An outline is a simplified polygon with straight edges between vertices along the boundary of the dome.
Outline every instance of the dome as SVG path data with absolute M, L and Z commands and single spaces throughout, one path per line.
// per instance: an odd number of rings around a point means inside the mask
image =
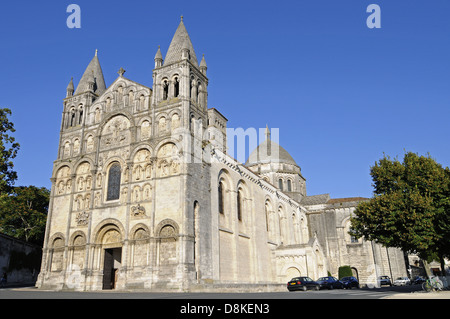
M 267 139 L 257 147 L 250 155 L 245 165 L 248 166 L 252 166 L 257 164 L 274 163 L 280 163 L 291 164 L 297 166 L 297 164 L 290 154 L 282 147 L 269 139 Z

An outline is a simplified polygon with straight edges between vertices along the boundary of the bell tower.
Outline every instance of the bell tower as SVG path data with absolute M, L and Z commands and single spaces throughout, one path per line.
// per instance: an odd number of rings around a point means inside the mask
M 71 80 L 66 90 L 66 97 L 64 100 L 64 106 L 61 130 L 73 130 L 81 127 L 84 123 L 84 117 L 86 113 L 86 110 L 106 89 L 105 81 L 98 57 L 98 52 L 96 49 L 95 55 L 87 67 L 76 89 L 74 89 L 73 77 Z
M 152 103 L 156 111 L 164 111 L 170 113 L 170 109 L 179 108 L 181 112 L 181 117 L 180 122 L 182 127 L 190 130 L 194 130 L 193 122 L 201 123 L 203 127 L 206 127 L 207 117 L 207 93 L 208 79 L 206 75 L 207 66 L 204 57 L 199 64 L 195 51 L 190 38 L 183 21 L 182 16 L 180 23 L 172 39 L 164 60 L 159 46 L 154 59 L 155 63 L 155 68 L 153 71 L 153 89 L 154 91 Z
M 164 59 L 159 46 L 154 58 L 152 107 L 155 126 L 155 142 L 161 144 L 167 141 L 174 142 L 180 145 L 180 151 L 179 155 L 182 159 L 180 181 L 182 185 L 182 203 L 180 209 L 183 226 L 183 233 L 188 234 L 181 244 L 184 248 L 185 258 L 180 265 L 188 281 L 194 282 L 211 275 L 210 261 L 201 256 L 209 256 L 207 244 L 211 236 L 211 230 L 205 226 L 210 224 L 210 197 L 201 195 L 209 193 L 210 167 L 205 157 L 208 153 L 204 148 L 207 144 L 208 108 L 207 89 L 208 83 L 206 62 L 204 58 L 199 62 L 182 17 L 171 41 Z M 197 237 L 202 233 L 202 241 Z

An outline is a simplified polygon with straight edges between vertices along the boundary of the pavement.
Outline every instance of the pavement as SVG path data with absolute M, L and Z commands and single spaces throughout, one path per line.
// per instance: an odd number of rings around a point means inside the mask
M 382 299 L 450 299 L 450 291 L 448 290 L 444 290 L 446 291 L 430 292 L 429 293 L 422 291 L 418 291 L 407 293 L 400 293 L 385 297 Z
M 18 288 L 33 287 L 35 286 L 35 282 L 26 283 L 20 282 L 7 282 L 6 284 L 2 284 L 0 287 L 0 289 L 5 288 Z
M 450 290 L 438 291 L 434 291 L 428 293 L 422 290 L 410 290 L 409 286 L 407 287 L 395 287 L 398 289 L 398 293 L 394 293 L 387 296 L 381 297 L 381 299 L 405 299 L 414 300 L 418 299 L 429 300 L 446 299 L 450 299 Z M 0 291 L 3 288 L 15 288 L 19 291 L 24 291 L 35 292 L 38 290 L 35 287 L 34 283 L 8 283 L 4 287 L 0 287 Z M 101 292 L 106 293 L 105 290 Z

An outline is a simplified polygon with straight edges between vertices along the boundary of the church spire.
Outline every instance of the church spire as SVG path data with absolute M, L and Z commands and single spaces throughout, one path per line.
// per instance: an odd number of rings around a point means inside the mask
M 155 63 L 155 68 L 161 67 L 163 62 L 163 58 L 161 53 L 160 46 L 158 46 L 158 49 L 154 59 Z
M 164 61 L 164 66 L 182 60 L 183 51 L 189 50 L 189 60 L 196 66 L 198 66 L 198 61 L 190 38 L 183 21 L 183 16 L 181 16 L 181 20 L 179 25 L 173 37 L 165 58 Z
M 270 134 L 271 136 L 270 131 L 267 124 L 266 123 L 266 127 L 265 134 L 266 140 L 270 140 Z
M 75 91 L 74 95 L 80 94 L 85 92 L 89 90 L 90 85 L 90 81 L 92 81 L 92 76 L 94 79 L 94 86 L 93 91 L 98 95 L 102 94 L 106 89 L 106 87 L 103 74 L 98 57 L 98 50 L 96 50 L 95 55 L 89 64 L 84 73 Z
M 269 156 L 271 156 L 272 150 L 272 145 L 270 137 L 271 135 L 270 131 L 267 124 L 266 123 L 266 128 L 265 132 L 266 142 L 265 140 L 266 146 L 266 154 Z
M 200 70 L 206 77 L 207 66 L 204 54 L 203 53 L 202 61 L 201 59 L 200 66 Z
M 67 92 L 66 97 L 68 97 L 73 96 L 74 90 L 73 77 L 72 77 L 67 87 L 66 92 Z

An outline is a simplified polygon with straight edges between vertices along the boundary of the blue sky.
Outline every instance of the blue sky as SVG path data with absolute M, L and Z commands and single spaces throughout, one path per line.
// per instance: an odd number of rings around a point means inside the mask
M 182 14 L 198 58 L 204 53 L 208 65 L 209 89 L 209 107 L 216 107 L 229 119 L 228 127 L 279 128 L 279 142 L 297 161 L 307 182 L 308 195 L 328 193 L 333 197 L 373 196 L 369 168 L 385 154 L 402 158 L 405 151 L 431 155 L 444 166 L 450 166 L 449 128 L 450 80 L 450 1 L 361 0 L 219 1 L 125 1 L 30 1 L 3 1 L 0 5 L 0 56 L 2 75 L 0 79 L 0 107 L 12 108 L 16 131 L 14 135 L 22 147 L 14 164 L 20 178 L 15 185 L 32 185 L 50 187 L 52 165 L 57 155 L 63 100 L 68 82 L 73 76 L 76 86 L 97 48 L 107 87 L 115 80 L 120 67 L 125 68 L 127 78 L 151 87 L 155 53 L 159 44 L 164 57 Z M 366 7 L 373 2 L 381 7 L 381 29 L 368 29 Z M 68 29 L 66 8 L 73 2 L 81 7 L 81 29 Z

